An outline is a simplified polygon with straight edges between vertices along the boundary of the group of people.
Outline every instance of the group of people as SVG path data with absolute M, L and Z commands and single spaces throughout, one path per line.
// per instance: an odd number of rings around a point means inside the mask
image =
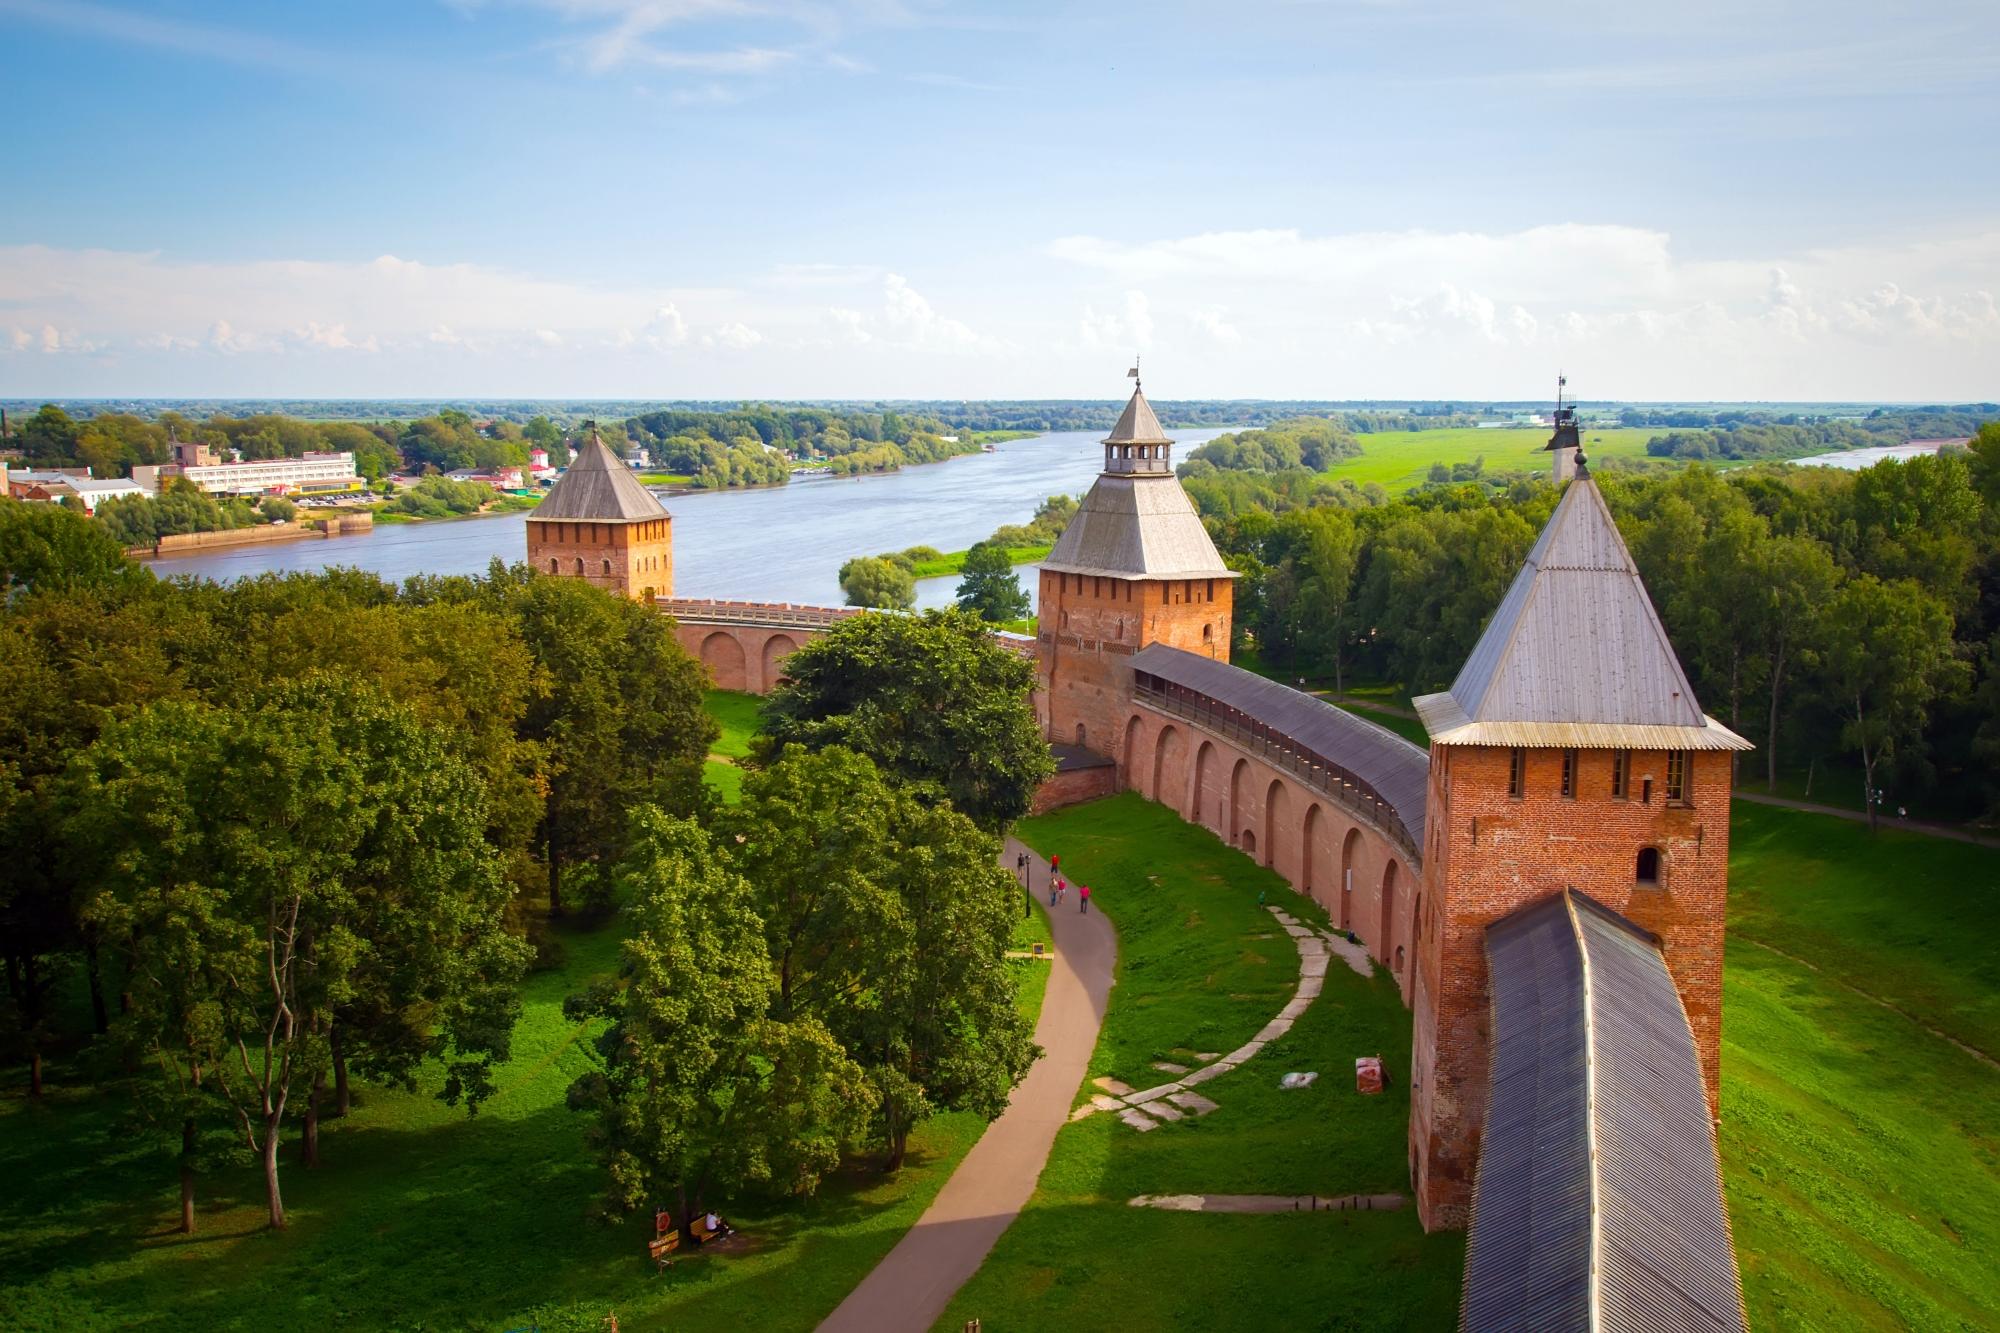
M 1050 858 L 1050 874 L 1048 903 L 1052 907 L 1059 905 L 1065 899 L 1070 886 L 1060 873 L 1060 854 L 1052 854 Z M 1031 859 L 1028 853 L 1024 852 L 1017 855 L 1016 869 L 1025 890 L 1031 882 Z M 1078 885 L 1079 912 L 1087 913 L 1092 890 L 1086 885 Z M 1029 906 L 1024 899 L 1024 916 Z

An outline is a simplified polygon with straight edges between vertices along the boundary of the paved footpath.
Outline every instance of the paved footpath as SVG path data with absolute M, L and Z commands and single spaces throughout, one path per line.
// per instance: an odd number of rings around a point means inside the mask
M 2000 849 L 2000 838 L 1986 836 L 1964 828 L 1878 814 L 1878 823 L 1883 827 Z M 1752 803 L 1836 817 L 1853 822 L 1867 823 L 1867 816 L 1865 812 L 1765 794 L 1739 790 L 1733 793 L 1734 798 Z
M 1083 1081 L 1105 1011 L 1116 953 L 1116 933 L 1094 905 L 1087 914 L 1079 912 L 1074 888 L 1061 906 L 1050 910 L 1054 958 L 1035 1038 L 1044 1052 L 1014 1093 L 1007 1110 L 990 1125 L 916 1224 L 820 1327 L 823 1333 L 918 1333 L 933 1326 L 962 1284 L 972 1276 L 1030 1196 L 1059 1129 L 1065 1124 Z M 1010 838 L 1000 864 L 1011 871 L 1018 854 L 1030 855 L 1032 886 L 1046 899 L 1049 869 L 1032 851 Z

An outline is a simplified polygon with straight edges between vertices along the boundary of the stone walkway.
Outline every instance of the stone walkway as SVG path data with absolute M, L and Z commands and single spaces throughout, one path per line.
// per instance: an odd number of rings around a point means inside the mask
M 1968 843 L 1991 848 L 2000 848 L 2000 838 L 1983 835 L 1961 827 L 1878 814 L 1878 822 L 1881 827 Z M 1756 804 L 1831 816 L 1852 822 L 1867 823 L 1867 816 L 1865 812 L 1737 789 L 1733 794 L 1734 798 Z
M 1108 1077 L 1094 1080 L 1100 1091 L 1071 1112 L 1069 1119 L 1079 1120 L 1101 1111 L 1111 1113 L 1138 1132 L 1149 1132 L 1161 1125 L 1218 1110 L 1218 1104 L 1191 1089 L 1227 1073 L 1256 1056 L 1268 1043 L 1286 1034 L 1322 990 L 1328 965 L 1335 956 L 1364 978 L 1372 976 L 1373 963 L 1365 948 L 1337 933 L 1308 927 L 1278 905 L 1267 904 L 1267 909 L 1294 942 L 1300 958 L 1300 982 L 1291 1001 L 1247 1043 L 1226 1055 L 1204 1054 L 1202 1066 L 1192 1069 L 1162 1061 L 1154 1067 L 1179 1076 L 1173 1081 L 1139 1091 Z
M 961 1285 L 972 1276 L 1030 1196 L 1053 1143 L 1082 1084 L 1106 1008 L 1116 953 L 1115 931 L 1098 911 L 1083 913 L 1066 907 L 1050 912 L 1054 953 L 1035 1039 L 1044 1052 L 1013 1095 L 1008 1108 L 984 1133 L 916 1224 L 819 1328 L 836 1333 L 892 1333 L 930 1329 Z M 1032 885 L 1047 890 L 1048 866 L 1023 845 L 1009 839 L 1000 863 L 1011 872 L 1018 854 L 1030 855 Z

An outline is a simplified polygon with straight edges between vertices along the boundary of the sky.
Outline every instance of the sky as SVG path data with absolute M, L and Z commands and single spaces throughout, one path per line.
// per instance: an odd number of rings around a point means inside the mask
M 1115 398 L 1137 354 L 1154 397 L 1540 399 L 1563 370 L 1585 399 L 1958 402 L 2000 399 L 2000 10 L 1995 0 L 1510 0 L 1269 0 L 966 4 L 911 0 L 395 0 L 156 4 L 0 0 L 8 113 L 0 144 L 0 397 L 178 396 L 792 398 Z

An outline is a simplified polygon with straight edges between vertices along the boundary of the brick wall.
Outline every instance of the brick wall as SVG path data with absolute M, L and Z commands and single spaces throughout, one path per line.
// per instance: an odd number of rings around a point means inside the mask
M 1427 1227 L 1464 1225 L 1486 1106 L 1490 1026 L 1485 927 L 1513 911 L 1572 885 L 1661 937 L 1663 954 L 1686 1007 L 1713 1110 L 1717 1106 L 1721 970 L 1727 875 L 1730 786 L 1728 753 L 1691 753 L 1688 800 L 1678 805 L 1665 801 L 1666 753 L 1632 751 L 1629 799 L 1612 797 L 1613 750 L 1579 750 L 1576 798 L 1561 796 L 1562 750 L 1528 749 L 1523 797 L 1509 796 L 1510 749 L 1495 747 L 1434 747 L 1425 862 L 1428 894 L 1417 930 L 1410 1141 L 1420 1212 Z M 1640 850 L 1651 847 L 1660 854 L 1657 884 L 1641 884 L 1635 877 Z
M 1113 794 L 1118 788 L 1118 771 L 1114 765 L 1105 764 L 1058 773 L 1038 787 L 1032 803 L 1030 813 L 1039 814 Z
M 627 523 L 527 520 L 527 561 L 537 572 L 577 578 L 632 598 L 672 595 L 671 519 L 664 517 Z

